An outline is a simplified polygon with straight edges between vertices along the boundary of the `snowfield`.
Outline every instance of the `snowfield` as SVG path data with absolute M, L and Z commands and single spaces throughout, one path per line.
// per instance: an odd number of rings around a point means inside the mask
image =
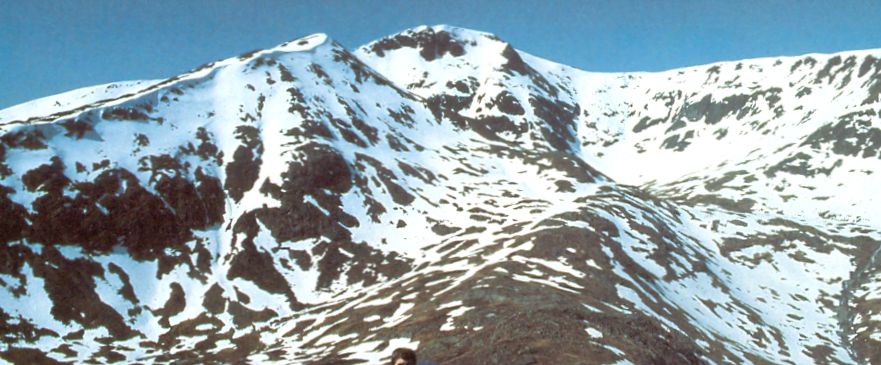
M 0 110 L 0 363 L 378 363 L 399 346 L 416 348 L 421 359 L 446 364 L 520 363 L 673 364 L 857 364 L 881 362 L 881 217 L 876 182 L 881 169 L 881 49 L 726 62 L 653 73 L 596 73 L 576 69 L 521 52 L 494 34 L 441 25 L 412 28 L 350 51 L 322 33 L 206 65 L 166 80 L 120 82 L 71 91 Z

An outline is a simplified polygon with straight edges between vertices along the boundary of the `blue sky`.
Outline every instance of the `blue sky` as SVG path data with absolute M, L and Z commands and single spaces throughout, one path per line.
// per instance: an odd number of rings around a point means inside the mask
M 207 62 L 274 45 L 312 33 L 324 32 L 351 49 L 380 37 L 422 24 L 448 24 L 495 33 L 518 48 L 549 59 L 591 71 L 654 71 L 718 61 L 758 57 L 873 48 L 881 48 L 881 0 L 819 1 L 690 1 L 644 1 L 622 0 L 594 1 L 467 1 L 455 0 L 433 1 L 196 1 L 0 0 L 0 108 L 75 88 L 121 80 L 166 78 Z

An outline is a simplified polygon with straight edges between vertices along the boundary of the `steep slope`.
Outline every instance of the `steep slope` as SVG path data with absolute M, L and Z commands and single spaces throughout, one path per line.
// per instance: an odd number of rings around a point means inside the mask
M 710 229 L 708 236 L 725 260 L 735 264 L 740 273 L 727 280 L 733 288 L 746 289 L 742 299 L 760 300 L 749 305 L 792 342 L 803 348 L 837 347 L 840 340 L 846 349 L 853 338 L 838 339 L 839 325 L 850 326 L 848 320 L 839 321 L 840 313 L 850 310 L 839 283 L 871 261 L 877 242 L 877 222 L 872 222 L 875 195 L 871 190 L 871 173 L 878 168 L 874 158 L 871 120 L 877 103 L 879 71 L 874 51 L 723 63 L 652 74 L 592 74 L 522 54 L 517 58 L 527 65 L 519 68 L 541 75 L 542 84 L 559 91 L 556 102 L 576 112 L 568 116 L 569 130 L 576 130 L 580 145 L 569 149 L 618 181 L 644 185 L 646 189 L 679 203 L 697 225 Z M 510 48 L 493 36 L 452 28 L 418 28 L 363 47 L 357 53 L 377 70 L 386 65 L 411 65 L 409 69 L 398 66 L 386 68 L 391 79 L 428 99 L 462 99 L 466 111 L 490 106 L 473 100 L 487 100 L 481 85 L 492 84 L 515 90 L 529 87 L 503 75 L 503 69 L 482 53 L 468 60 L 468 45 L 495 43 L 498 50 Z M 461 54 L 441 60 L 438 66 L 415 50 L 396 51 L 402 45 L 418 43 L 407 39 L 446 39 L 444 32 L 464 39 Z M 764 283 L 754 288 L 738 283 L 738 278 L 756 275 L 795 282 L 785 295 L 781 287 Z M 830 350 L 794 352 L 782 343 L 776 363 Z M 803 319 L 809 313 L 820 326 L 806 337 Z M 780 300 L 765 305 L 767 297 L 788 298 L 790 309 L 780 306 Z M 831 179 L 820 179 L 844 163 L 848 165 Z M 854 194 L 840 194 L 845 183 L 852 187 Z M 824 256 L 820 261 L 807 257 L 817 254 Z M 470 89 L 455 86 L 462 85 L 478 85 Z M 830 259 L 839 264 L 829 268 Z M 840 351 L 835 357 L 848 358 Z
M 12 234 L 3 241 L 20 241 L 5 250 L 4 273 L 10 275 L 3 307 L 6 323 L 22 330 L 9 332 L 13 338 L 37 331 L 42 348 L 54 348 L 81 361 L 96 357 L 105 361 L 166 352 L 184 341 L 178 334 L 229 336 L 257 321 L 292 312 L 346 287 L 406 271 L 409 259 L 354 241 L 348 229 L 359 221 L 342 210 L 342 199 L 377 210 L 387 209 L 376 200 L 392 202 L 385 190 L 372 194 L 366 180 L 386 171 L 369 163 L 377 160 L 334 148 L 331 139 L 366 146 L 394 136 L 386 125 L 401 125 L 389 113 L 411 114 L 407 96 L 373 75 L 344 50 L 319 34 L 268 50 L 206 66 L 129 95 L 65 113 L 64 119 L 13 121 L 4 126 L 4 212 Z M 347 161 L 366 171 L 357 182 Z M 356 197 L 343 196 L 355 184 L 363 186 Z M 118 347 L 139 349 L 124 356 L 113 350 Z M 81 340 L 65 345 L 62 337 L 73 334 Z M 381 180 L 394 187 L 394 176 L 382 175 Z M 337 91 L 348 88 L 352 99 L 344 99 Z M 391 101 L 380 108 L 374 101 L 384 97 Z M 80 277 L 72 288 L 65 278 Z M 360 97 L 358 85 L 370 91 Z M 339 77 L 335 82 L 322 67 Z M 114 346 L 93 344 L 110 341 Z
M 398 345 L 418 347 L 421 357 L 442 363 L 850 363 L 877 360 L 877 253 L 881 244 L 869 177 L 877 168 L 875 128 L 881 66 L 871 51 L 725 63 L 650 74 L 597 74 L 566 67 L 521 52 L 494 35 L 449 26 L 417 27 L 350 51 L 320 34 L 200 67 L 188 73 L 91 98 L 68 93 L 62 108 L 44 109 L 40 101 L 0 111 L 0 216 L 3 250 L 0 259 L 2 358 L 10 362 L 215 362 L 376 363 Z

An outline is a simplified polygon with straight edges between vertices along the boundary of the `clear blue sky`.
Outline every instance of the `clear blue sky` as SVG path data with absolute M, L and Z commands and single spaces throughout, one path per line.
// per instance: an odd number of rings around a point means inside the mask
M 380 37 L 421 24 L 447 24 L 493 32 L 520 49 L 552 60 L 592 71 L 647 71 L 744 58 L 872 48 L 881 48 L 881 0 L 819 1 L 702 1 L 618 0 L 596 1 L 478 1 L 474 0 L 394 1 L 197 1 L 0 0 L 0 108 L 75 88 L 114 81 L 165 78 L 207 62 L 274 45 L 315 32 L 324 32 L 351 49 Z

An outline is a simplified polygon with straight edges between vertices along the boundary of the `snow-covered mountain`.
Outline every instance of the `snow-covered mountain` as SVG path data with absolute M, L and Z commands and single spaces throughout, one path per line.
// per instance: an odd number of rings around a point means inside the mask
M 204 66 L 166 80 L 124 82 L 77 90 L 0 111 L 0 363 L 274 363 L 335 364 L 378 363 L 398 346 L 416 347 L 422 359 L 444 364 L 881 363 L 881 227 L 874 184 L 881 169 L 881 50 L 727 62 L 654 73 L 591 73 L 551 62 L 519 51 L 495 35 L 447 26 L 420 26 L 350 51 L 321 33 Z

